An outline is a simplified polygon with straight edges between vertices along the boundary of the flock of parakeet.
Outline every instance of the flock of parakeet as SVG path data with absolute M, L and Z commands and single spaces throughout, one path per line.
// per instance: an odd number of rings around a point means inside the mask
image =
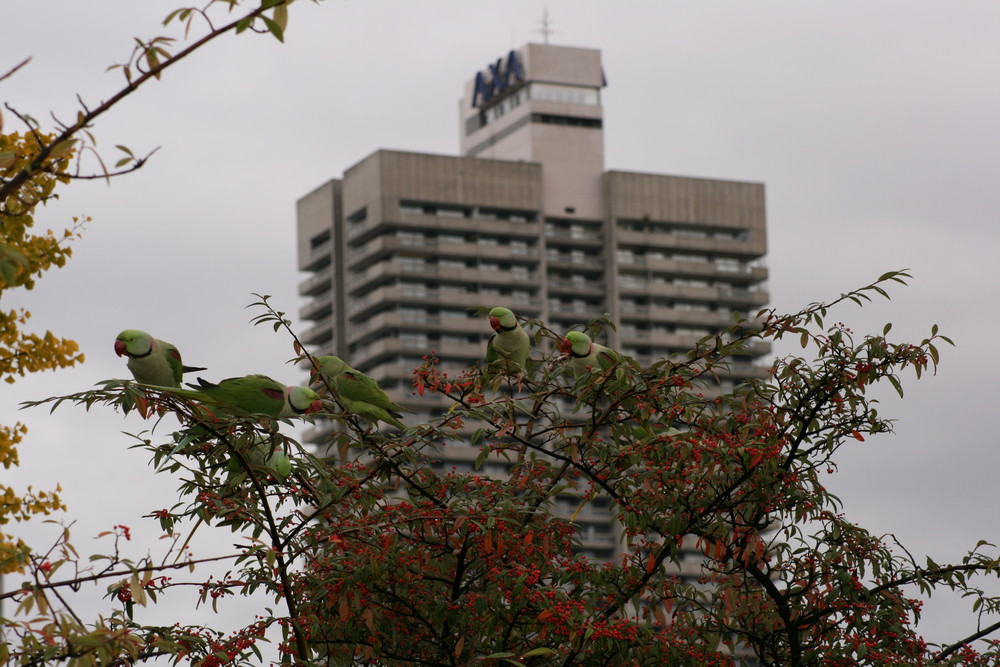
M 363 417 L 373 424 L 379 420 L 402 430 L 406 426 L 399 420 L 403 412 L 412 412 L 393 402 L 375 380 L 351 367 L 339 357 L 329 355 L 314 358 L 316 368 L 310 373 L 310 386 L 288 386 L 260 374 L 225 379 L 213 384 L 199 377 L 196 384 L 181 385 L 184 374 L 206 369 L 183 365 L 180 353 L 175 346 L 141 331 L 130 329 L 120 332 L 113 346 L 117 355 L 128 357 L 127 366 L 137 382 L 196 400 L 206 407 L 239 416 L 258 414 L 276 418 L 287 418 L 314 413 L 323 409 L 321 394 L 329 391 L 347 412 Z M 489 312 L 489 322 L 495 333 L 487 342 L 486 365 L 506 364 L 508 371 L 524 374 L 531 346 L 530 339 L 511 310 L 497 306 Z M 576 376 L 601 367 L 602 358 L 606 365 L 621 360 L 613 350 L 593 342 L 585 333 L 573 331 L 566 334 L 559 344 L 560 354 L 567 355 Z
M 523 329 L 512 311 L 503 307 L 495 307 L 489 313 L 490 324 L 496 333 L 488 340 L 486 360 L 488 365 L 505 360 L 517 369 L 525 369 L 531 344 L 529 336 Z M 559 350 L 562 355 L 567 355 L 571 366 L 576 376 L 581 376 L 589 370 L 600 369 L 602 359 L 606 365 L 620 362 L 620 357 L 616 352 L 598 343 L 594 343 L 588 335 L 582 332 L 570 331 L 559 341 Z
M 124 330 L 115 340 L 115 354 L 128 357 L 127 365 L 136 381 L 146 385 L 168 389 L 173 393 L 195 399 L 205 405 L 236 415 L 261 414 L 276 418 L 286 418 L 322 410 L 322 404 L 319 395 L 309 387 L 289 387 L 264 375 L 251 375 L 223 380 L 216 384 L 198 378 L 198 385 L 187 384 L 192 389 L 181 389 L 181 381 L 184 373 L 205 370 L 204 368 L 183 366 L 179 351 L 174 345 L 137 330 Z

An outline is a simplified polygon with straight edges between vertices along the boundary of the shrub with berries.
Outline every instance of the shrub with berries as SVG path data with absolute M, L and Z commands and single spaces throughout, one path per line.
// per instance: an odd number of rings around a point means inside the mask
M 212 415 L 184 394 L 113 380 L 98 389 L 49 400 L 128 410 L 147 404 L 177 416 L 182 428 L 137 442 L 150 453 L 153 471 L 180 479 L 178 504 L 150 510 L 149 519 L 180 544 L 199 525 L 234 532 L 234 552 L 201 560 L 230 562 L 225 575 L 183 579 L 202 564 L 191 556 L 133 562 L 111 553 L 103 570 L 85 569 L 67 540 L 34 559 L 34 577 L 6 595 L 21 605 L 14 612 L 39 612 L 49 623 L 8 618 L 6 657 L 24 663 L 73 661 L 109 645 L 116 660 L 138 662 L 165 654 L 203 666 L 260 663 L 262 641 L 274 641 L 273 659 L 296 665 L 734 665 L 753 658 L 759 665 L 995 665 L 1000 653 L 989 640 L 999 626 L 986 624 L 944 646 L 925 643 L 914 626 L 932 591 L 942 587 L 960 591 L 974 610 L 996 614 L 1000 605 L 983 581 L 1000 575 L 1000 561 L 994 547 L 982 542 L 948 565 L 923 559 L 849 521 L 823 485 L 841 450 L 892 430 L 892 421 L 876 411 L 866 391 L 880 382 L 901 390 L 903 373 L 935 370 L 943 337 L 936 328 L 920 343 L 893 342 L 883 333 L 860 337 L 841 323 L 824 325 L 829 310 L 845 301 L 862 302 L 908 276 L 896 271 L 835 301 L 785 316 L 769 310 L 703 341 L 683 359 L 664 359 L 644 368 L 626 356 L 575 374 L 558 352 L 557 335 L 538 321 L 523 321 L 535 344 L 526 369 L 471 368 L 452 377 L 441 371 L 435 351 L 414 372 L 414 393 L 441 395 L 449 406 L 438 419 L 397 431 L 378 431 L 339 406 L 310 420 L 334 420 L 328 451 L 313 452 L 282 432 L 280 419 Z M 228 635 L 188 624 L 150 627 L 134 620 L 134 609 L 194 584 L 205 604 L 223 605 L 260 590 L 272 597 L 273 608 L 249 610 L 246 627 Z M 775 359 L 766 372 L 723 393 L 716 381 L 752 345 L 791 337 L 812 354 Z M 619 555 L 604 561 L 583 552 L 578 514 L 601 504 L 618 527 Z M 82 585 L 112 577 L 109 614 L 88 627 L 68 610 L 66 596 Z M 448 469 L 436 464 L 448 448 L 471 449 L 472 470 Z M 262 297 L 258 321 L 294 336 L 290 322 Z M 287 454 L 291 470 L 278 472 L 267 463 L 275 451 Z M 510 472 L 498 478 L 485 472 L 491 462 L 503 462 Z M 117 525 L 108 536 L 128 540 L 131 530 Z M 300 362 L 314 362 L 295 340 Z M 598 336 L 602 322 L 587 325 Z

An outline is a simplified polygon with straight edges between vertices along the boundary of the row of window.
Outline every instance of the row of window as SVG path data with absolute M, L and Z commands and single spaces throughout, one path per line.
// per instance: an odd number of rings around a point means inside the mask
M 582 315 L 588 313 L 598 313 L 603 312 L 602 302 L 597 300 L 587 300 L 578 298 L 568 299 L 551 298 L 548 301 L 549 310 L 554 311 L 571 312 L 578 313 Z
M 559 103 L 565 103 L 589 106 L 600 106 L 600 93 L 598 88 L 544 83 L 532 83 L 521 88 L 512 94 L 502 98 L 480 112 L 477 121 L 478 127 L 483 127 L 491 123 L 529 100 L 534 100 Z
M 650 233 L 661 235 L 667 235 L 679 238 L 689 238 L 748 241 L 750 237 L 749 229 L 703 225 L 694 225 L 687 223 L 681 223 L 660 221 L 625 219 L 619 219 L 617 223 L 618 229 L 624 231 Z
M 674 326 L 658 324 L 651 325 L 647 324 L 630 324 L 626 323 L 621 325 L 618 329 L 623 337 L 632 338 L 647 338 L 651 335 L 660 334 L 673 335 L 694 336 L 699 338 L 717 333 L 716 330 L 705 327 L 700 327 L 685 325 L 678 325 Z
M 549 261 L 558 262 L 566 262 L 576 264 L 585 264 L 602 266 L 602 259 L 599 253 L 588 253 L 581 249 L 572 249 L 567 252 L 562 252 L 556 248 L 548 248 L 546 256 Z
M 622 273 L 619 279 L 619 285 L 625 289 L 647 289 L 651 286 L 666 285 L 672 285 L 677 287 L 716 288 L 723 290 L 728 294 L 738 291 L 750 292 L 754 290 L 734 288 L 732 284 L 724 281 L 715 281 L 707 279 L 696 278 L 676 277 L 671 275 L 654 273 L 647 274 Z
M 464 344 L 469 342 L 467 336 L 456 336 L 449 334 L 443 336 L 433 335 L 423 332 L 402 331 L 395 329 L 383 329 L 364 339 L 363 343 L 352 346 L 351 350 L 351 358 L 357 360 L 363 360 L 374 351 L 375 346 L 383 340 L 398 341 L 403 348 L 422 353 L 427 353 L 434 349 L 438 349 L 449 345 Z
M 603 240 L 602 223 L 598 222 L 592 223 L 546 220 L 544 227 L 544 233 L 546 237 L 555 238 L 565 238 L 587 240 Z
M 410 215 L 424 215 L 451 218 L 467 218 L 483 220 L 494 220 L 521 223 L 533 222 L 537 221 L 537 212 L 528 210 L 508 209 L 489 207 L 469 206 L 454 204 L 427 202 L 412 200 L 401 200 L 399 204 L 399 213 Z
M 713 263 L 716 270 L 730 272 L 747 272 L 751 269 L 749 264 L 736 258 L 693 253 L 673 253 L 660 250 L 621 248 L 617 252 L 618 262 L 626 264 L 643 264 L 659 260 L 670 260 L 704 264 Z
M 503 221 L 519 223 L 536 222 L 539 218 L 536 210 L 508 209 L 412 200 L 399 200 L 399 210 L 401 214 Z M 629 232 L 640 232 L 682 238 L 749 241 L 750 233 L 749 229 L 685 223 L 627 219 L 617 219 L 618 229 Z M 545 235 L 554 237 L 567 236 L 571 238 L 602 238 L 601 229 L 604 224 L 600 221 L 577 221 L 550 219 L 545 222 Z M 349 215 L 346 222 L 356 225 L 367 222 L 367 208 L 362 208 Z M 329 237 L 318 236 L 311 242 L 314 246 L 325 242 Z
M 651 307 L 656 308 L 669 309 L 682 312 L 713 313 L 729 318 L 734 310 L 729 306 L 706 302 L 697 302 L 680 300 L 637 298 L 624 298 L 618 303 L 622 314 L 643 314 L 648 313 Z
M 511 239 L 507 237 L 493 236 L 472 232 L 464 234 L 453 232 L 425 232 L 409 230 L 396 230 L 395 235 L 400 241 L 401 245 L 413 247 L 436 247 L 442 244 L 473 244 L 487 247 L 504 246 L 509 247 L 511 255 L 527 255 L 534 254 L 534 244 L 521 239 Z
M 502 271 L 509 272 L 514 280 L 530 280 L 535 278 L 537 274 L 531 271 L 528 266 L 506 262 L 500 262 L 479 258 L 430 258 L 406 256 L 397 256 L 395 260 L 402 271 L 407 272 L 438 272 L 448 270 L 479 270 L 493 273 Z

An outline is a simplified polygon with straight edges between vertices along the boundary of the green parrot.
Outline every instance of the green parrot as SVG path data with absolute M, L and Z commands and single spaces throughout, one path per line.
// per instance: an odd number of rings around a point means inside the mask
M 205 370 L 204 368 L 183 366 L 178 349 L 172 344 L 152 337 L 143 331 L 129 329 L 123 331 L 117 336 L 114 346 L 117 356 L 127 355 L 128 359 L 127 365 L 135 380 L 143 384 L 168 387 L 179 387 L 183 373 Z
M 175 392 L 202 401 L 208 409 L 214 406 L 237 416 L 260 414 L 275 418 L 290 418 L 319 411 L 323 408 L 320 398 L 311 388 L 296 386 L 289 387 L 266 376 L 257 374 L 242 377 L 225 379 L 216 384 L 198 378 L 198 385 L 187 384 L 193 391 L 182 390 Z
M 352 368 L 337 356 L 328 355 L 315 358 L 318 369 L 311 372 L 311 386 L 316 386 L 316 383 L 325 381 L 333 392 L 337 400 L 347 411 L 363 417 L 374 424 L 379 420 L 404 431 L 406 427 L 399 419 L 401 412 L 413 412 L 394 403 L 374 379 Z
M 512 311 L 503 307 L 495 307 L 489 313 L 489 323 L 496 333 L 490 338 L 487 344 L 486 361 L 488 366 L 504 359 L 524 372 L 527 360 L 530 351 L 531 343 L 529 336 L 523 329 Z
M 559 342 L 559 349 L 561 353 L 570 355 L 570 362 L 576 376 L 580 377 L 586 373 L 588 369 L 597 371 L 601 370 L 601 359 L 607 364 L 614 364 L 620 362 L 620 357 L 617 352 L 600 344 L 594 343 L 586 333 L 571 331 Z

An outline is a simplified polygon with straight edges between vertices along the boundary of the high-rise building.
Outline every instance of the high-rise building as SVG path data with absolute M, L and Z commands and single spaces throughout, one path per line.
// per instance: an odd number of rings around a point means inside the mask
M 560 333 L 607 312 L 618 326 L 607 343 L 644 364 L 688 351 L 700 339 L 733 323 L 733 312 L 748 318 L 767 302 L 764 185 L 756 183 L 604 170 L 602 95 L 606 83 L 598 50 L 530 43 L 482 69 L 466 84 L 459 108 L 461 157 L 378 150 L 298 201 L 298 264 L 309 276 L 299 287 L 308 301 L 299 314 L 313 325 L 299 335 L 317 354 L 337 354 L 380 382 L 394 400 L 418 412 L 413 421 L 429 419 L 447 405 L 438 397 L 412 394 L 412 371 L 429 351 L 437 349 L 443 370 L 455 373 L 483 359 L 490 328 L 486 320 L 467 311 L 467 307 L 504 305 L 523 316 L 540 318 Z M 579 515 L 584 550 L 609 558 L 618 547 L 616 529 L 598 500 Z M 748 350 L 744 363 L 733 364 L 728 382 L 762 373 L 753 362 L 770 351 L 764 344 Z M 448 447 L 441 465 L 469 466 L 475 453 Z M 580 504 L 576 498 L 558 499 L 571 514 Z

